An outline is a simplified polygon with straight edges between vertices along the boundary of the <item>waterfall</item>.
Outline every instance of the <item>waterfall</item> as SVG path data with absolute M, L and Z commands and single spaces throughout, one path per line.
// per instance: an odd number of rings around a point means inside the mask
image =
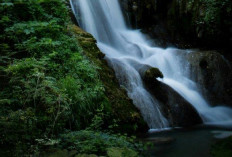
M 164 49 L 156 47 L 152 47 L 146 40 L 144 35 L 138 30 L 131 30 L 126 26 L 118 0 L 70 0 L 73 11 L 81 28 L 90 33 L 97 39 L 97 45 L 100 49 L 106 55 L 106 59 L 113 68 L 120 83 L 127 91 L 128 95 L 133 101 L 135 105 L 141 112 L 145 121 L 146 121 L 150 128 L 157 129 L 169 127 L 168 120 L 161 114 L 159 102 L 153 98 L 145 88 L 138 70 L 141 67 L 147 65 L 158 68 L 163 72 L 164 78 L 159 80 L 171 87 L 189 102 L 198 112 L 205 123 L 220 123 L 231 122 L 232 118 L 232 109 L 225 107 L 211 107 L 198 90 L 196 83 L 189 78 L 188 67 L 187 61 L 180 57 L 180 53 L 192 53 L 186 50 L 180 50 L 172 48 Z

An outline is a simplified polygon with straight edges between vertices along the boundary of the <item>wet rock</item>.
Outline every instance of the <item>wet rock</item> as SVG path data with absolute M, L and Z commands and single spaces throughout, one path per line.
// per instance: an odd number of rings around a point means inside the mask
M 198 113 L 194 107 L 188 102 L 179 94 L 173 89 L 167 85 L 161 82 L 159 82 L 158 86 L 155 91 L 154 89 L 153 92 L 158 94 L 153 94 L 158 98 L 156 99 L 160 100 L 163 104 L 162 108 L 165 113 L 166 111 L 166 116 L 170 118 L 169 119 L 172 125 L 175 126 L 191 126 L 197 124 L 202 123 L 202 121 Z
M 149 68 L 149 69 L 145 71 L 144 78 L 145 81 L 148 82 L 154 82 L 152 81 L 156 80 L 156 78 L 163 78 L 163 75 L 161 71 L 157 68 Z
M 232 106 L 231 96 L 232 94 L 232 74 L 231 70 L 232 70 L 230 63 L 221 55 L 218 52 L 214 51 L 198 51 L 200 52 L 195 52 L 187 54 L 187 61 L 188 59 L 190 65 L 190 69 L 191 79 L 195 81 L 199 86 L 202 90 L 204 96 L 208 98 L 211 104 L 215 105 L 219 105 L 222 104 Z
M 195 108 L 193 108 L 191 104 L 188 102 L 179 94 L 173 89 L 167 85 L 161 82 L 156 79 L 157 76 L 159 77 L 163 75 L 156 75 L 158 73 L 154 73 L 154 77 L 148 77 L 151 79 L 146 80 L 147 76 L 146 75 L 152 69 L 148 69 L 143 78 L 144 82 L 146 86 L 155 98 L 160 102 L 161 106 L 160 106 L 163 113 L 166 118 L 168 119 L 171 126 L 183 126 L 183 127 L 195 125 L 201 123 L 202 123 L 202 121 L 198 113 Z

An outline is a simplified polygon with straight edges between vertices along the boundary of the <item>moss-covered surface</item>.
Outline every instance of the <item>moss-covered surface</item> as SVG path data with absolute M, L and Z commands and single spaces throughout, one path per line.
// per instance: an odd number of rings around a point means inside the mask
M 145 81 L 150 82 L 156 81 L 156 78 L 163 78 L 164 77 L 161 71 L 157 68 L 151 68 L 147 70 L 146 71 L 144 75 L 144 77 Z
M 120 87 L 118 82 L 115 76 L 113 69 L 109 67 L 106 60 L 104 60 L 104 55 L 99 49 L 96 44 L 96 40 L 90 34 L 85 32 L 81 29 L 75 25 L 70 25 L 69 29 L 74 32 L 76 37 L 79 42 L 79 43 L 82 48 L 83 52 L 88 58 L 88 59 L 92 61 L 94 65 L 98 66 L 99 68 L 97 69 L 99 73 L 99 76 L 104 85 L 106 95 L 108 98 L 110 102 L 112 109 L 112 118 L 117 121 L 119 125 L 118 127 L 119 131 L 126 132 L 132 132 L 140 130 L 140 131 L 144 131 L 148 129 L 147 125 L 144 121 L 139 111 L 133 104 L 132 100 L 128 98 L 126 91 L 122 88 Z

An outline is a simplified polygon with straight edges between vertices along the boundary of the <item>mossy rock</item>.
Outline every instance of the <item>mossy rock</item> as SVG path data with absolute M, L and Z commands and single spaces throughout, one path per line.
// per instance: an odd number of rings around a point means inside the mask
M 115 147 L 111 148 L 108 148 L 107 151 L 107 155 L 110 157 L 138 157 L 138 153 L 131 149 L 127 148 L 120 148 Z
M 143 78 L 145 82 L 150 83 L 156 81 L 157 78 L 163 78 L 163 74 L 162 73 L 158 68 L 149 68 L 149 69 L 145 71 L 144 76 L 143 77 L 145 78 Z
M 82 30 L 82 29 L 75 25 L 70 25 L 68 29 L 73 32 L 75 36 L 83 50 L 83 54 L 95 65 L 98 67 L 97 69 L 101 80 L 103 83 L 105 90 L 105 94 L 107 97 L 111 105 L 110 107 L 112 111 L 111 112 L 111 119 L 105 123 L 109 125 L 112 123 L 112 119 L 116 120 L 118 124 L 118 126 L 117 130 L 120 132 L 132 133 L 139 132 L 144 132 L 148 130 L 148 126 L 147 125 L 144 121 L 139 110 L 135 107 L 131 99 L 129 98 L 125 89 L 121 88 L 116 78 L 114 70 L 110 68 L 107 62 L 104 58 L 105 55 L 100 51 L 96 44 L 96 40 L 93 37 L 93 36 L 86 32 Z
M 152 79 L 159 78 L 163 78 L 163 75 L 161 71 L 157 68 L 152 68 L 148 69 L 145 73 L 145 78 Z

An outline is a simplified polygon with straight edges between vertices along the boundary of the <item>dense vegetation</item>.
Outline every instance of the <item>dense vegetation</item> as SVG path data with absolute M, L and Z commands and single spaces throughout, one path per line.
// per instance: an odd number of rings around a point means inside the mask
M 117 128 L 120 118 L 115 120 L 113 116 L 112 100 L 109 100 L 105 87 L 99 75 L 100 68 L 85 55 L 82 47 L 78 42 L 76 35 L 72 30 L 68 29 L 71 23 L 68 6 L 64 0 L 3 0 L 0 4 L 0 92 L 0 145 L 2 149 L 0 153 L 3 153 L 3 149 L 7 150 L 17 156 L 27 155 L 39 151 L 45 146 L 52 146 L 57 145 L 62 149 L 77 150 L 75 154 L 82 153 L 93 153 L 106 156 L 108 149 L 120 149 L 121 153 L 125 152 L 134 154 L 134 156 L 139 155 L 134 151 L 142 145 L 136 145 L 133 139 L 118 135 L 111 135 L 113 129 Z M 99 131 L 103 129 L 107 128 L 109 133 L 103 133 Z M 98 132 L 94 132 L 90 130 L 98 130 Z M 90 131 L 79 131 L 85 129 Z M 135 126 L 134 131 L 138 128 Z
M 222 46 L 224 47 L 229 45 L 230 40 L 232 34 L 231 30 L 232 24 L 231 17 L 232 19 L 232 2 L 229 0 L 199 0 L 195 1 L 191 0 L 182 0 L 178 2 L 177 1 L 173 2 L 172 7 L 168 13 L 169 29 L 173 24 L 175 28 L 173 30 L 174 33 L 180 32 L 180 35 L 185 36 L 191 36 L 193 39 L 198 40 L 198 44 L 203 45 L 202 42 L 207 46 L 213 47 L 213 43 L 214 44 L 219 47 Z

